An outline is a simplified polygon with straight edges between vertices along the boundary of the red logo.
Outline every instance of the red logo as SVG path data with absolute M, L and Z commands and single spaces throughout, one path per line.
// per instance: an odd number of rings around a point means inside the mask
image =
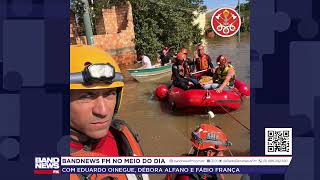
M 219 9 L 215 11 L 212 17 L 211 21 L 211 25 L 215 33 L 220 36 L 225 37 L 230 37 L 234 35 L 239 31 L 241 24 L 241 19 L 239 15 L 234 9 L 230 8 L 219 8 Z

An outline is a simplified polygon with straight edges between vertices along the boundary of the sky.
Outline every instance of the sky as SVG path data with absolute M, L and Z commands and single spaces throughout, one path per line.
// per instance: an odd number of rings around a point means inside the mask
M 206 5 L 208 9 L 209 10 L 210 10 L 222 7 L 235 7 L 237 5 L 238 1 L 239 0 L 204 0 L 204 5 Z M 244 2 L 246 0 L 240 0 L 240 3 Z

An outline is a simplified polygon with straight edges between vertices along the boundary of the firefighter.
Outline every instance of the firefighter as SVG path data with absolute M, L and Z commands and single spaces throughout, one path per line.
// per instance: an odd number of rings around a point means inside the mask
M 139 143 L 137 134 L 129 128 L 125 121 L 115 119 L 114 116 L 119 111 L 121 99 L 123 92 L 124 83 L 122 74 L 119 67 L 112 57 L 103 51 L 93 46 L 76 45 L 70 47 L 70 133 L 71 139 L 70 146 L 71 156 L 143 156 Z M 135 175 L 129 174 L 71 174 L 69 179 L 117 179 L 121 180 L 130 179 L 148 179 L 148 176 L 139 174 Z

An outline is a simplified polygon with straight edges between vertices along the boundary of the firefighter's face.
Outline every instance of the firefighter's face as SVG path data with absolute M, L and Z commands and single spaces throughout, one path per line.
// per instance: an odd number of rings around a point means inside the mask
M 204 55 L 204 47 L 203 46 L 199 46 L 198 49 L 198 53 L 200 56 Z
M 223 68 L 223 66 L 224 68 L 227 62 L 227 60 L 223 55 L 219 60 L 217 64 L 221 67 Z
M 117 93 L 115 88 L 111 89 L 87 90 L 72 90 L 70 97 L 70 126 L 81 132 L 90 138 L 94 139 L 98 139 L 104 137 L 107 133 L 111 124 L 112 118 L 114 114 L 114 109 L 115 109 Z

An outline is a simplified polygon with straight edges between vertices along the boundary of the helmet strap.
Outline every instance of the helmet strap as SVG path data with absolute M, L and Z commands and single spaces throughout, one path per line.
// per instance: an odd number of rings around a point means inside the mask
M 97 142 L 99 140 L 95 140 L 90 138 L 86 135 L 80 131 L 72 127 L 70 127 L 70 136 L 72 141 L 78 142 L 84 145 L 92 144 Z M 73 138 L 76 137 L 77 137 L 77 139 Z
M 215 155 L 216 154 L 213 150 L 209 149 L 206 153 L 208 157 L 211 157 Z
M 194 150 L 195 151 L 193 147 L 191 147 L 189 151 L 188 155 L 190 155 L 194 154 Z
M 77 142 L 85 146 L 86 147 L 91 147 L 91 145 L 99 142 L 101 140 L 99 139 L 93 139 L 89 137 L 80 131 L 72 127 L 70 127 L 70 133 L 71 141 Z M 113 118 L 112 121 L 114 120 Z M 74 138 L 77 137 L 76 139 Z

